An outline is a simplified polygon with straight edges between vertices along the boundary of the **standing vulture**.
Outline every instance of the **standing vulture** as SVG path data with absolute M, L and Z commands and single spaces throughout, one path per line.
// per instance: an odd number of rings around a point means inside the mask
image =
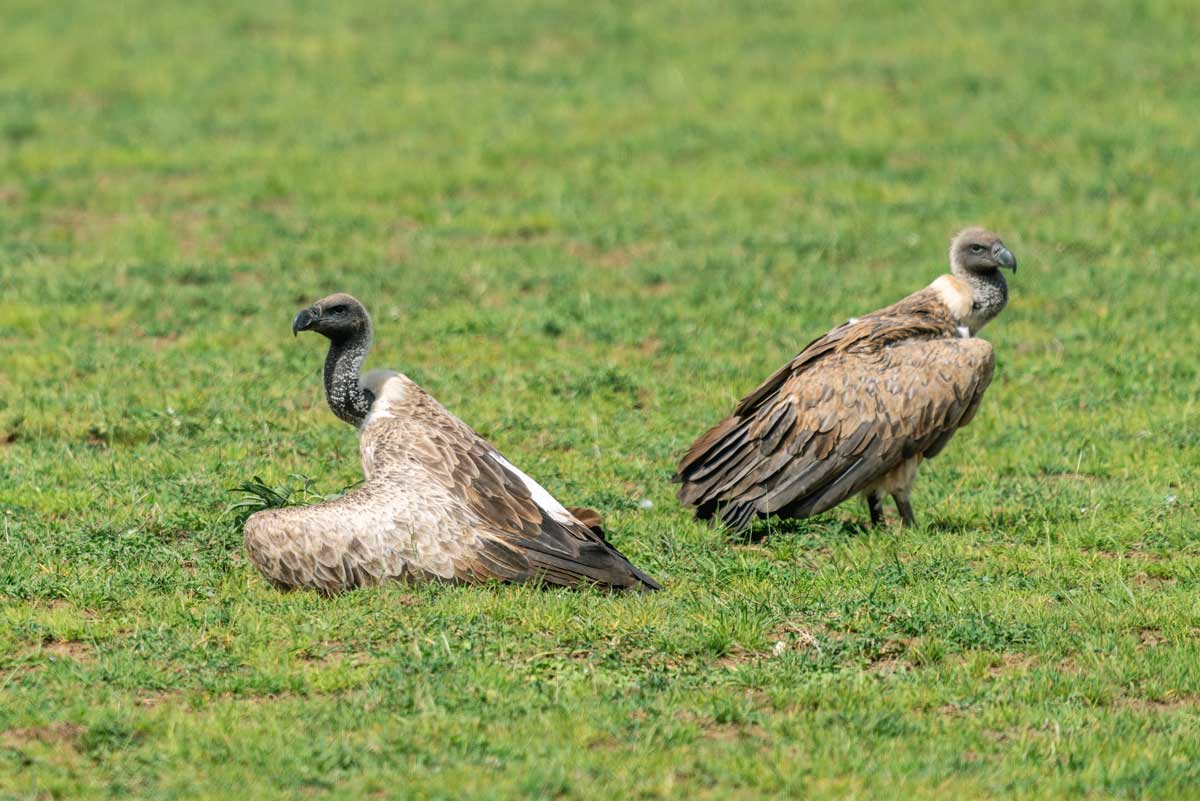
M 703 520 L 717 516 L 734 531 L 741 531 L 757 516 L 808 517 L 830 509 L 856 493 L 864 493 L 873 525 L 883 522 L 882 493 L 891 494 L 905 526 L 915 523 L 909 495 L 921 460 L 937 456 L 957 430 L 971 420 L 993 375 L 993 346 L 974 335 L 1007 305 L 1008 289 L 1000 268 L 1016 269 L 1016 259 L 996 234 L 981 228 L 967 228 L 952 238 L 949 254 L 951 273 L 892 305 L 840 325 L 814 341 L 741 401 L 732 414 L 695 441 L 680 463 L 674 480 L 683 483 L 677 497 Z
M 358 428 L 365 483 L 348 495 L 312 506 L 263 510 L 249 517 L 243 530 L 249 559 L 277 588 L 312 588 L 328 594 L 388 580 L 442 580 L 474 583 L 492 580 L 644 590 L 659 589 L 658 583 L 635 567 L 602 537 L 597 514 L 589 510 L 569 510 L 415 383 L 397 372 L 376 370 L 359 377 L 371 340 L 371 319 L 361 303 L 347 294 L 334 294 L 298 312 L 292 332 L 314 330 L 331 340 L 323 374 L 327 401 L 336 416 Z

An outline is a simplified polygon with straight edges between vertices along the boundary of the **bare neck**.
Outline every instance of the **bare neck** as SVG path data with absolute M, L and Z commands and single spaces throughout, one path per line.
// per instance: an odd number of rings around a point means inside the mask
M 324 381 L 327 403 L 338 418 L 356 427 L 363 425 L 375 396 L 360 385 L 360 372 L 371 343 L 371 330 L 369 324 L 356 335 L 340 340 L 332 341 L 324 364 Z
M 964 322 L 973 335 L 1004 309 L 1008 300 L 1008 289 L 1006 281 L 999 269 L 981 273 L 968 270 L 952 265 L 952 273 L 970 286 L 972 294 L 972 308 Z

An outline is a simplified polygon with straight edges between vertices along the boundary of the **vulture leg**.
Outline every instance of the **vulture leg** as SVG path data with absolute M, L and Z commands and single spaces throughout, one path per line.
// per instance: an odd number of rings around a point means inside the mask
M 901 518 L 902 527 L 914 527 L 916 522 L 909 498 L 898 494 L 894 494 L 893 498 Z
M 881 495 L 877 492 L 870 492 L 866 494 L 866 498 L 872 526 L 881 526 L 885 521 Z

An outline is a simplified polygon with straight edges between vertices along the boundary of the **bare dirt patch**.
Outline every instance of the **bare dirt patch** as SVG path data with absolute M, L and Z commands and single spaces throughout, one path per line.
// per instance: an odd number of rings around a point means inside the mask
M 0 733 L 0 741 L 15 747 L 27 746 L 34 743 L 75 748 L 87 728 L 80 725 L 62 722 L 39 726 L 25 727 L 11 729 Z
M 986 729 L 981 732 L 982 736 L 989 740 L 999 743 L 1006 743 L 1023 739 L 1034 739 L 1050 736 L 1056 739 L 1061 738 L 1061 729 L 1057 723 L 1051 721 L 1047 721 L 1038 726 L 1025 725 L 1009 727 L 1001 730 L 993 729 Z
M 749 650 L 735 644 L 723 655 L 714 662 L 714 666 L 723 669 L 732 670 L 743 664 L 749 663 L 764 658 L 769 657 L 767 653 Z
M 39 651 L 43 655 L 48 655 L 53 658 L 60 659 L 69 659 L 81 664 L 89 664 L 95 661 L 95 650 L 89 643 L 74 641 L 53 640 L 42 644 Z
M 918 638 L 901 638 L 887 641 L 869 660 L 867 670 L 872 673 L 886 675 L 905 672 L 916 667 L 908 657 L 919 642 Z
M 576 241 L 572 241 L 566 244 L 566 250 L 569 254 L 589 263 L 603 267 L 618 268 L 625 267 L 637 260 L 653 253 L 656 247 L 654 243 L 643 242 L 609 248 L 603 248 Z
M 1137 544 L 1135 544 L 1132 550 L 1123 551 L 1103 550 L 1093 550 L 1088 552 L 1093 555 L 1107 559 L 1117 559 L 1129 561 L 1136 561 L 1154 563 L 1166 561 L 1166 557 L 1160 554 L 1137 549 Z
M 772 629 L 767 636 L 772 645 L 768 651 L 757 651 L 743 648 L 736 644 L 714 663 L 718 667 L 733 669 L 739 665 L 759 660 L 779 657 L 788 652 L 812 650 L 820 654 L 825 644 L 833 640 L 840 639 L 840 635 L 826 630 L 823 626 L 806 627 L 792 621 L 785 621 Z M 743 547 L 752 548 L 760 547 L 751 545 Z
M 315 668 L 345 667 L 356 668 L 371 664 L 376 661 L 376 657 L 361 644 L 332 641 L 326 641 L 301 647 L 294 652 L 295 658 L 306 665 Z
M 998 664 L 994 664 L 988 668 L 987 673 L 991 678 L 997 678 L 1019 672 L 1024 672 L 1036 666 L 1038 662 L 1036 658 L 1028 654 L 1017 652 L 1005 652 L 1000 655 Z
M 871 662 L 868 667 L 869 672 L 883 676 L 893 675 L 907 672 L 914 667 L 907 660 L 897 657 L 885 657 Z
M 1170 695 L 1160 698 L 1139 698 L 1126 696 L 1117 700 L 1114 705 L 1121 708 L 1144 712 L 1157 712 L 1161 713 L 1186 710 L 1193 711 L 1200 709 L 1200 694 Z
M 156 352 L 160 352 L 173 346 L 179 340 L 179 336 L 178 332 L 170 332 L 161 336 L 151 336 L 142 331 L 142 337 L 148 342 L 151 349 Z
M 49 211 L 46 215 L 49 225 L 58 233 L 75 241 L 91 241 L 114 230 L 127 225 L 132 219 L 131 215 L 123 213 L 109 213 L 76 207 L 61 207 Z
M 54 599 L 47 604 L 48 609 L 59 611 L 66 610 L 78 615 L 86 620 L 94 620 L 97 616 L 95 612 L 89 609 L 83 609 L 64 599 Z
M 140 707 L 147 709 L 154 709 L 168 703 L 182 694 L 177 691 L 146 691 L 139 692 L 135 700 L 135 704 Z
M 730 723 L 719 723 L 715 721 L 710 721 L 699 725 L 703 734 L 707 739 L 723 742 L 733 742 L 746 739 L 768 739 L 768 734 L 759 724 L 749 723 L 734 724 Z
M 1158 630 L 1152 627 L 1143 627 L 1139 632 L 1140 648 L 1155 648 L 1170 643 L 1169 639 Z
M 1133 583 L 1138 586 L 1147 587 L 1169 587 L 1177 584 L 1176 577 L 1152 575 L 1144 571 L 1140 571 L 1132 577 Z
M 686 712 L 680 714 L 679 719 L 683 722 L 695 725 L 706 739 L 722 742 L 734 742 L 746 739 L 768 739 L 768 733 L 757 723 L 746 721 L 719 721 L 709 716 Z
M 1053 480 L 1075 482 L 1091 483 L 1100 482 L 1106 480 L 1103 476 L 1070 471 L 1062 472 L 1042 473 L 1041 477 L 1047 480 Z
M 943 705 L 937 708 L 937 713 L 945 717 L 955 718 L 967 716 L 968 712 L 961 704 L 951 702 Z
M 20 662 L 0 669 L 0 687 L 9 683 L 9 682 L 17 680 L 20 675 L 36 673 L 44 668 L 44 665 L 26 662 Z
M 257 273 L 249 271 L 234 271 L 231 276 L 231 281 L 234 285 L 243 286 L 261 286 L 263 282 L 262 276 Z
M 638 348 L 642 355 L 647 356 L 652 356 L 658 353 L 663 343 L 661 339 L 651 334 L 639 343 Z

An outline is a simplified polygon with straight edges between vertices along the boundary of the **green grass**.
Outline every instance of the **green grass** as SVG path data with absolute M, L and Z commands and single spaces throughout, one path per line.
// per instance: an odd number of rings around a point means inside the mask
M 1196 14 L 1186 2 L 848 3 L 430 3 L 62 4 L 9 0 L 0 18 L 0 798 L 713 798 L 1195 798 L 1200 791 L 1200 573 L 1197 343 L 1200 339 L 1200 84 L 1195 79 Z M 565 502 L 603 509 L 615 544 L 667 587 L 649 598 L 500 587 L 386 587 L 330 599 L 272 591 L 243 558 L 232 489 L 256 477 L 303 497 L 336 492 L 360 477 L 354 432 L 327 412 L 319 388 L 322 342 L 288 331 L 296 308 L 335 289 L 366 299 L 378 323 L 373 365 L 404 369 Z M 834 322 L 892 301 L 938 275 L 951 231 L 975 221 L 999 230 L 1021 261 L 1009 310 L 986 330 L 998 353 L 997 377 L 976 420 L 918 480 L 919 529 L 866 531 L 860 502 L 774 530 L 755 546 L 693 522 L 667 482 L 679 452 L 774 367 Z

